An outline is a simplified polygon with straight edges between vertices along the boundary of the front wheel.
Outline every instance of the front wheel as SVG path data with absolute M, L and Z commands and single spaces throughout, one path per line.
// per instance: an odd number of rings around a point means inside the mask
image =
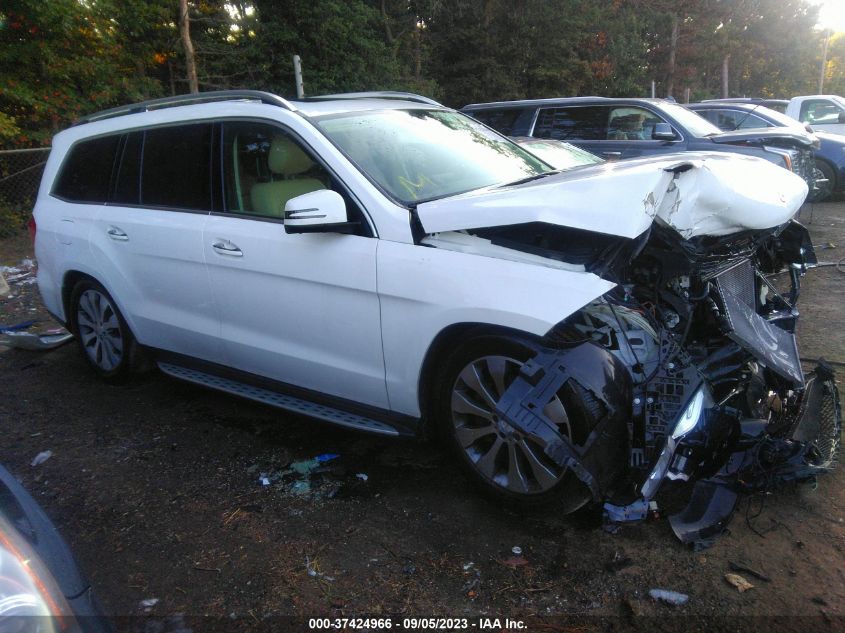
M 821 202 L 827 200 L 832 194 L 836 184 L 836 176 L 833 168 L 827 162 L 817 159 L 815 165 L 813 175 L 814 180 L 824 180 L 825 182 L 819 183 L 815 189 L 808 197 L 808 201 L 813 202 Z
M 514 337 L 491 335 L 473 338 L 448 357 L 436 379 L 436 418 L 442 436 L 469 476 L 483 491 L 498 499 L 530 505 L 546 503 L 560 497 L 564 512 L 575 511 L 590 500 L 590 492 L 568 469 L 559 466 L 545 454 L 544 447 L 534 438 L 528 437 L 495 414 L 495 407 L 526 361 L 535 354 L 532 347 L 526 342 Z M 574 445 L 583 444 L 602 416 L 602 405 L 578 385 L 568 382 L 545 406 L 543 412 Z

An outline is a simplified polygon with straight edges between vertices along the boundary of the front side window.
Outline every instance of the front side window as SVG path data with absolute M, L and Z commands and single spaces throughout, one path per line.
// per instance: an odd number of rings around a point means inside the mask
M 148 206 L 207 211 L 213 208 L 212 197 L 211 172 L 212 124 L 192 124 L 188 125 L 151 129 L 146 131 L 143 149 L 143 166 L 141 180 L 141 205 Z
M 516 136 L 527 133 L 527 126 L 519 121 L 526 119 L 527 110 L 531 110 L 524 108 L 494 108 L 496 109 L 469 111 L 467 114 L 473 118 L 498 131 L 505 135 Z
M 800 116 L 800 121 L 804 123 L 815 124 L 835 124 L 839 122 L 838 119 L 840 112 L 845 112 L 845 108 L 831 100 L 825 99 L 812 99 L 804 101 L 801 105 Z
M 120 139 L 119 134 L 78 142 L 73 146 L 65 159 L 53 190 L 55 195 L 69 201 L 102 204 L 108 200 L 113 168 Z
M 632 106 L 611 108 L 609 116 L 607 138 L 611 140 L 652 140 L 652 134 L 657 123 L 666 122 L 652 112 L 643 108 Z
M 359 169 L 396 201 L 407 206 L 417 203 L 494 185 L 504 184 L 549 172 L 552 168 L 507 139 L 460 113 L 438 110 L 413 110 L 398 109 L 328 116 L 317 120 L 318 128 L 355 163 Z
M 227 212 L 283 219 L 285 203 L 290 199 L 306 193 L 328 188 L 330 179 L 325 169 L 311 158 L 298 142 L 279 129 L 268 124 L 248 122 L 224 123 L 223 150 L 224 184 Z

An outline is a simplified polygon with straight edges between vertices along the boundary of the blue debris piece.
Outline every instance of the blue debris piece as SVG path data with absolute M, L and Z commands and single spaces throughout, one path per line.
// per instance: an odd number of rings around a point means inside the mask
M 617 506 L 606 502 L 603 507 L 605 517 L 608 521 L 618 523 L 638 521 L 644 520 L 647 516 L 649 505 L 645 499 L 640 499 L 626 506 Z
M 316 456 L 315 460 L 320 463 L 324 463 L 335 459 L 340 457 L 340 454 L 326 453 Z

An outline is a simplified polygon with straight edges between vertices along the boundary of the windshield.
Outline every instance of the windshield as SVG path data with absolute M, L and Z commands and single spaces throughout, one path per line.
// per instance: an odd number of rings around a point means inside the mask
M 660 109 L 676 120 L 695 137 L 704 137 L 715 134 L 720 134 L 721 130 L 717 127 L 701 116 L 679 105 L 666 102 L 659 105 Z
M 460 113 L 440 110 L 396 110 L 357 112 L 318 119 L 316 124 L 326 136 L 351 158 L 360 170 L 379 185 L 395 200 L 406 206 L 493 185 L 508 183 L 552 172 L 551 167 L 507 139 Z
M 767 117 L 781 127 L 803 127 L 803 125 L 798 121 L 784 114 L 764 106 L 758 106 L 752 111 L 756 114 Z M 750 107 L 747 111 L 751 112 Z
M 537 141 L 533 140 L 520 141 L 516 141 L 524 148 L 558 170 L 565 170 L 580 166 L 601 163 L 605 160 L 587 151 L 565 142 L 550 140 Z

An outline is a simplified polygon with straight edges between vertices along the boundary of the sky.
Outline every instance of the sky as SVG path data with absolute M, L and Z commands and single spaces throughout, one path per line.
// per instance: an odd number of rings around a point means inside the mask
M 819 26 L 822 28 L 829 28 L 836 32 L 845 32 L 845 0 L 815 0 L 820 5 Z

